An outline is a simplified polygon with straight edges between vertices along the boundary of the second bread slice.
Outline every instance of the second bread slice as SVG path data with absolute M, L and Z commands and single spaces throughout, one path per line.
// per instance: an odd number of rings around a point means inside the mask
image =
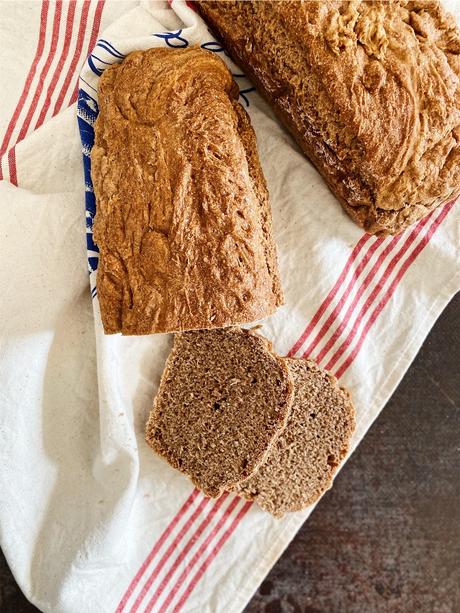
M 265 462 L 255 474 L 236 489 L 240 495 L 256 501 L 260 507 L 278 517 L 287 512 L 299 511 L 316 501 L 332 484 L 332 479 L 339 465 L 348 451 L 349 441 L 355 426 L 355 412 L 348 392 L 339 386 L 336 377 L 322 370 L 311 360 L 286 358 L 286 360 L 294 385 L 294 400 L 286 428 L 274 444 Z
M 197 487 L 209 496 L 215 497 L 251 476 L 264 460 L 271 446 L 285 426 L 293 399 L 293 388 L 286 363 L 272 353 L 270 343 L 255 333 L 237 328 L 223 330 L 186 332 L 175 337 L 174 346 L 167 363 L 146 429 L 146 440 L 153 450 L 163 457 L 174 467 L 188 475 Z

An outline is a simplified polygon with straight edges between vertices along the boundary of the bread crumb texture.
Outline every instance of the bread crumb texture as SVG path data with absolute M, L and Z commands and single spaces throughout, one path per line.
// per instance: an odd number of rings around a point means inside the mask
M 319 368 L 312 360 L 285 358 L 294 386 L 294 400 L 286 427 L 272 447 L 266 460 L 251 478 L 235 489 L 243 496 L 254 500 L 264 509 L 278 517 L 282 516 L 287 512 L 299 511 L 316 501 L 324 491 L 331 487 L 333 476 L 348 451 L 349 441 L 355 427 L 355 411 L 348 392 L 339 386 L 335 377 Z
M 460 191 L 460 33 L 453 17 L 446 13 L 439 2 L 430 0 L 348 1 L 335 0 L 295 1 L 278 2 L 200 1 L 197 9 L 223 41 L 228 50 L 273 105 L 276 113 L 290 130 L 302 149 L 321 173 L 350 216 L 369 233 L 396 234 L 427 214 L 440 204 L 458 195 Z
M 257 502 L 260 507 L 279 518 L 288 512 L 299 511 L 315 501 L 332 485 L 333 476 L 348 451 L 350 439 L 355 427 L 355 411 L 348 392 L 339 386 L 337 379 L 310 360 L 277 357 L 267 340 L 253 332 L 236 328 L 221 330 L 187 332 L 176 336 L 173 349 L 168 359 L 146 428 L 146 440 L 153 450 L 186 475 L 208 496 L 217 497 L 225 490 L 234 491 L 246 498 Z
M 293 398 L 293 388 L 287 366 L 284 361 L 273 354 L 269 342 L 256 334 L 236 327 L 224 330 L 194 331 L 176 335 L 173 348 L 166 365 L 150 417 L 146 427 L 146 440 L 153 450 L 191 478 L 194 484 L 209 496 L 215 497 L 249 477 L 264 460 L 270 447 L 284 428 Z
M 102 320 L 106 333 L 142 334 L 220 327 L 253 321 L 271 315 L 283 301 L 272 230 L 267 188 L 259 163 L 254 133 L 247 114 L 237 101 L 238 89 L 227 67 L 215 54 L 196 48 L 177 50 L 157 48 L 130 54 L 122 63 L 107 69 L 101 77 L 99 88 L 99 115 L 95 125 L 95 143 L 91 154 L 92 173 L 97 205 L 93 236 L 100 250 L 97 284 Z

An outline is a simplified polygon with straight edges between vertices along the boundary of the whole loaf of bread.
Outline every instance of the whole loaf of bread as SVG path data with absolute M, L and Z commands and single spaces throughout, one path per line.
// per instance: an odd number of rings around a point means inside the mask
M 196 48 L 173 50 L 157 48 L 130 54 L 121 64 L 108 68 L 101 77 L 99 89 L 99 113 L 95 128 L 95 142 L 91 156 L 97 211 L 94 226 L 94 237 L 100 251 L 97 288 L 105 333 L 144 334 L 222 327 L 256 320 L 272 314 L 283 301 L 271 224 L 271 214 L 266 184 L 259 163 L 254 134 L 247 114 L 238 102 L 238 88 L 225 64 L 215 54 Z
M 198 11 L 222 40 L 227 49 L 273 106 L 276 113 L 323 176 L 349 215 L 370 233 L 396 234 L 437 207 L 460 193 L 460 33 L 453 20 L 436 1 L 428 0 L 365 0 L 233 1 L 203 1 L 197 3 Z

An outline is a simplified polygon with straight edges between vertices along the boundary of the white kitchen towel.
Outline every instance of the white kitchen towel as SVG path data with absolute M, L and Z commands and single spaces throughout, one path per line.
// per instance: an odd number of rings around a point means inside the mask
M 458 207 L 448 203 L 398 237 L 378 238 L 364 234 L 346 215 L 255 90 L 228 57 L 190 6 L 183 2 L 65 2 L 3 2 L 0 29 L 2 115 L 0 127 L 2 180 L 0 187 L 2 254 L 0 261 L 0 543 L 17 580 L 27 597 L 45 612 L 190 611 L 203 612 L 240 611 L 313 508 L 278 521 L 232 494 L 210 501 L 194 489 L 187 479 L 154 456 L 143 440 L 144 427 L 171 342 L 170 334 L 139 338 L 103 335 L 97 303 L 97 251 L 91 239 L 94 210 L 89 157 L 97 108 L 97 81 L 105 66 L 120 60 L 128 51 L 156 46 L 183 47 L 196 43 L 222 57 L 231 68 L 256 131 L 261 161 L 269 186 L 286 304 L 262 326 L 278 352 L 313 356 L 351 389 L 357 410 L 357 429 L 352 443 L 355 448 L 397 385 L 437 317 L 460 285 Z M 82 71 L 76 110 L 76 77 L 88 48 L 93 50 Z M 447 5 L 460 19 L 460 7 L 452 0 Z M 76 117 L 77 113 L 83 148 L 84 174 Z

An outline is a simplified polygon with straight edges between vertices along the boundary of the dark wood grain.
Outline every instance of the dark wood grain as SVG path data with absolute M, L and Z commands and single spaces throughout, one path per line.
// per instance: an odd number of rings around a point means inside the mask
M 456 613 L 460 610 L 460 295 L 456 296 L 439 319 L 404 379 L 376 422 L 337 479 L 334 488 L 326 494 L 310 518 L 263 583 L 246 609 L 246 613 L 377 613 L 381 612 Z M 28 613 L 36 610 L 21 594 L 3 558 L 0 562 L 0 612 L 5 613 Z
M 420 613 L 460 613 L 460 295 L 457 295 L 439 319 L 399 387 L 357 450 L 337 478 L 333 489 L 327 493 L 257 592 L 245 612 L 359 613 L 389 612 Z

